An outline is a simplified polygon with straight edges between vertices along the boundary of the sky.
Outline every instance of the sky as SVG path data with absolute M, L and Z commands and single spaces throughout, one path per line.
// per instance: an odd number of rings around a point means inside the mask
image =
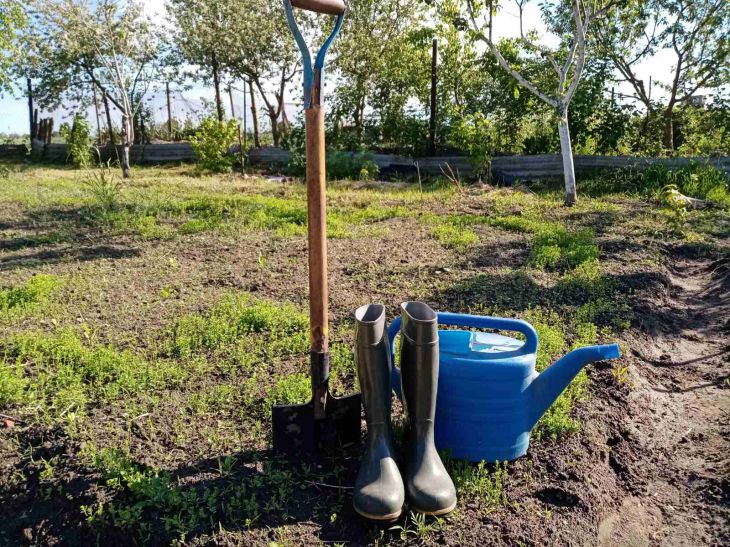
M 212 101 L 214 96 L 212 86 L 206 88 L 196 84 L 192 89 L 184 90 L 172 87 L 172 106 L 174 118 L 181 120 L 202 110 L 205 101 Z M 28 133 L 28 119 L 27 100 L 25 96 L 16 97 L 0 97 L 0 133 Z M 669 52 L 662 52 L 645 61 L 637 70 L 638 77 L 647 80 L 651 74 L 654 81 L 668 78 L 671 72 L 672 57 Z M 519 36 L 519 14 L 515 4 L 509 2 L 499 13 L 495 21 L 495 38 Z M 524 25 L 526 29 L 535 29 L 544 37 L 542 43 L 550 44 L 550 36 L 545 34 L 537 2 L 526 5 Z M 164 121 L 167 117 L 166 99 L 163 85 L 149 96 L 149 103 L 156 121 Z M 146 14 L 154 20 L 160 20 L 166 16 L 165 0 L 142 0 Z M 241 117 L 243 110 L 243 93 L 235 88 L 242 89 L 242 82 L 233 83 L 233 99 L 237 117 Z M 55 112 L 41 112 L 41 117 L 54 116 L 55 128 L 70 115 L 68 111 L 60 110 Z M 293 102 L 286 105 L 290 120 L 296 119 L 300 107 Z M 90 107 L 87 112 L 87 116 L 94 129 L 96 125 L 94 109 Z M 618 87 L 617 92 L 630 94 L 631 90 L 628 84 Z M 288 90 L 288 96 L 293 100 L 300 95 L 297 89 Z M 230 101 L 227 93 L 224 97 L 226 112 L 230 114 Z M 247 108 L 246 125 L 250 128 L 252 123 L 250 113 Z M 261 123 L 263 127 L 267 127 L 267 118 L 260 112 Z M 662 93 L 656 87 L 652 93 Z M 102 125 L 104 125 L 104 116 L 102 112 Z M 299 81 L 295 85 L 302 85 Z

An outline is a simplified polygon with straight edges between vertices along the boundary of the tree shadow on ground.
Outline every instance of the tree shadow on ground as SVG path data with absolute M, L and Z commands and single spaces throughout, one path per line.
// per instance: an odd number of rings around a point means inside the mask
M 120 234 L 106 234 L 103 229 L 104 221 L 93 207 L 80 206 L 68 208 L 57 207 L 34 209 L 26 212 L 25 216 L 14 222 L 5 222 L 1 225 L 4 230 L 23 233 L 13 237 L 0 238 L 0 271 L 7 271 L 20 268 L 70 261 L 89 261 L 103 259 L 119 259 L 139 256 L 140 251 L 125 244 L 115 244 L 120 238 Z M 89 246 L 90 240 L 96 243 Z M 34 252 L 27 252 L 30 248 Z
M 0 258 L 0 271 L 8 271 L 21 268 L 75 261 L 91 261 L 105 259 L 119 259 L 135 257 L 141 254 L 138 249 L 126 247 L 101 244 L 102 245 L 86 246 L 82 247 L 68 246 L 62 249 L 44 250 L 29 254 Z

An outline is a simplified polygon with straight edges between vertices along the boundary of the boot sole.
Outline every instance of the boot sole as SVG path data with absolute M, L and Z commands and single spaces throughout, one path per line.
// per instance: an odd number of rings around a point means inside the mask
M 402 513 L 402 510 L 388 515 L 373 515 L 363 512 L 359 510 L 353 506 L 354 510 L 361 516 L 367 519 L 375 521 L 384 522 L 392 521 L 398 519 Z
M 413 507 L 413 511 L 420 513 L 430 516 L 442 516 L 451 512 L 456 508 L 457 502 L 454 502 L 452 505 L 446 508 L 433 511 L 429 511 L 421 510 L 417 508 Z

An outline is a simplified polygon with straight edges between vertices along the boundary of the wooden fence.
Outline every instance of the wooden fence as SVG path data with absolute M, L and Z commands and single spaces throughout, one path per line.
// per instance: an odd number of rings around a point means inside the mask
M 438 175 L 445 173 L 468 177 L 474 173 L 472 163 L 467 156 L 444 156 L 419 158 L 382 154 L 372 154 L 372 158 L 385 176 L 395 173 L 415 174 L 418 168 L 423 175 Z M 498 156 L 493 158 L 491 165 L 492 176 L 497 180 L 509 183 L 519 180 L 531 180 L 563 177 L 561 156 L 548 154 L 525 156 Z M 599 170 L 632 167 L 640 168 L 661 163 L 670 167 L 688 166 L 692 161 L 706 163 L 726 172 L 730 177 L 730 157 L 702 158 L 663 158 L 615 156 L 576 155 L 574 159 L 576 172 L 583 173 Z M 142 164 L 159 164 L 195 161 L 197 158 L 189 142 L 133 145 L 129 154 L 132 162 Z M 288 163 L 290 156 L 289 151 L 273 147 L 253 148 L 249 153 L 249 160 L 254 164 L 279 169 Z M 63 163 L 67 156 L 66 144 L 46 144 L 34 140 L 32 159 Z M 102 161 L 117 158 L 116 150 L 111 146 L 98 148 Z

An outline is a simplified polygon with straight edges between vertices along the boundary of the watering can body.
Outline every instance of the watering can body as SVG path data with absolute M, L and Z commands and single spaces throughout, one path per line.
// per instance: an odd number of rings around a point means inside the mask
M 620 352 L 616 344 L 580 348 L 568 354 L 541 373 L 536 372 L 538 337 L 533 326 L 523 320 L 438 312 L 438 325 L 520 332 L 525 338 L 521 340 L 495 333 L 470 330 L 439 330 L 439 372 L 435 424 L 435 441 L 438 449 L 449 452 L 452 458 L 478 462 L 483 460 L 489 462 L 513 460 L 525 454 L 529 445 L 530 432 L 539 419 L 581 369 L 590 362 L 618 357 Z M 401 322 L 397 318 L 391 325 L 389 335 L 393 345 Z M 400 397 L 400 372 L 394 367 L 392 385 Z

